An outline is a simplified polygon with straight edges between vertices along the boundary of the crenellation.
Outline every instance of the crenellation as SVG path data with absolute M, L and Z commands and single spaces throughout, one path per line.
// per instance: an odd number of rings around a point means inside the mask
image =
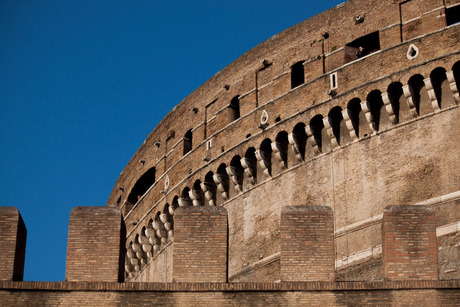
M 13 207 L 0 207 L 0 280 L 9 280 L 20 281 L 23 279 L 26 245 L 27 230 L 22 218 L 17 208 Z

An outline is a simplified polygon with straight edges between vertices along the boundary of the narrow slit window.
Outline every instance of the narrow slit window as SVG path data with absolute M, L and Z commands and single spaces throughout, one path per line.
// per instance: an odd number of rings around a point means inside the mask
M 336 89 L 338 88 L 337 77 L 337 72 L 335 72 L 330 75 L 330 88 L 331 90 Z

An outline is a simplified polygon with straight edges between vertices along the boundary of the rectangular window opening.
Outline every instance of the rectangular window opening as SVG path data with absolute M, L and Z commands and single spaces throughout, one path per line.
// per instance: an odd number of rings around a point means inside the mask
M 379 33 L 378 31 L 371 33 L 361 37 L 345 45 L 344 52 L 345 52 L 344 57 L 344 62 L 347 63 L 365 56 L 380 50 Z
M 447 26 L 449 26 L 457 23 L 460 22 L 460 5 L 457 5 L 446 9 L 445 13 L 446 15 L 446 22 Z

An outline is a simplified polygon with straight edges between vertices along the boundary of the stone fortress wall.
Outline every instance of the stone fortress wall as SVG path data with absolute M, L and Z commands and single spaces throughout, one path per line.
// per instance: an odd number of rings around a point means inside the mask
M 172 281 L 172 244 L 174 236 L 174 210 L 181 206 L 223 206 L 229 212 L 229 281 L 280 281 L 280 216 L 282 208 L 289 205 L 328 205 L 334 212 L 334 249 L 337 273 L 342 280 L 381 279 L 381 221 L 384 208 L 389 205 L 406 205 L 428 202 L 438 211 L 437 227 L 441 235 L 455 236 L 460 218 L 458 211 L 460 181 L 458 108 L 459 26 L 447 25 L 459 1 L 349 1 L 316 16 L 278 34 L 248 52 L 213 77 L 172 110 L 148 137 L 123 171 L 107 203 L 121 208 L 127 226 L 127 281 Z M 361 57 L 355 56 L 360 45 L 366 52 Z
M 5 265 L 0 280 L 0 297 L 17 304 L 44 301 L 50 304 L 80 302 L 87 304 L 135 304 L 154 300 L 165 305 L 202 303 L 229 304 L 323 304 L 420 303 L 427 299 L 435 306 L 460 303 L 460 258 L 459 254 L 460 200 L 460 113 L 459 108 L 460 60 L 460 0 L 427 0 L 389 1 L 356 0 L 343 3 L 280 33 L 252 49 L 218 73 L 176 106 L 154 129 L 122 172 L 108 200 L 106 208 L 77 207 L 71 212 L 65 283 L 20 282 L 21 258 L 26 232 L 19 213 L 10 208 L 0 210 L 2 237 L 1 258 Z

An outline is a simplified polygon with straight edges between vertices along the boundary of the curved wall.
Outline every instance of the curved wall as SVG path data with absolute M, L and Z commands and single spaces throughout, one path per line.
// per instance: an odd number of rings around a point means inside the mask
M 334 210 L 336 277 L 345 280 L 381 280 L 381 221 L 385 206 L 424 203 L 436 208 L 440 272 L 440 278 L 459 278 L 455 247 L 459 221 L 460 154 L 459 95 L 459 24 L 448 25 L 449 12 L 459 1 L 373 1 L 361 0 L 346 2 L 280 33 L 249 51 L 209 80 L 173 109 L 152 132 L 122 172 L 107 203 L 122 208 L 127 230 L 127 281 L 172 281 L 172 249 L 174 242 L 174 211 L 178 206 L 201 205 L 224 206 L 228 212 L 229 232 L 228 281 L 280 281 L 280 214 L 283 207 L 289 205 L 328 205 Z M 370 54 L 356 57 L 360 46 L 364 46 Z

